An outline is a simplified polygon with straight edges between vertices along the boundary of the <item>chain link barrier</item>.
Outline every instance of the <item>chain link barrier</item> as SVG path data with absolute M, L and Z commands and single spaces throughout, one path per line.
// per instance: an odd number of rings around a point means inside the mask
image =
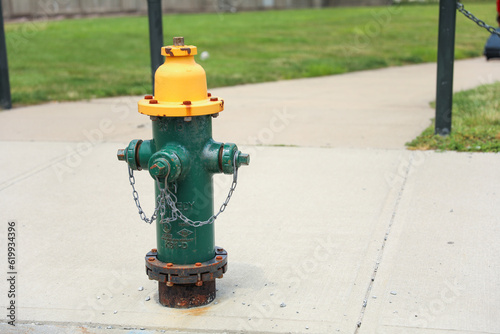
M 495 34 L 500 37 L 500 32 L 496 31 L 496 28 L 487 24 L 483 21 L 474 16 L 470 11 L 466 10 L 463 4 L 457 1 L 457 10 L 463 14 L 466 17 L 474 22 L 480 27 L 485 29 L 492 34 Z
M 135 179 L 132 168 L 128 165 L 129 179 L 132 190 L 133 198 L 138 210 L 141 219 L 148 224 L 152 224 L 157 218 L 160 212 L 160 223 L 163 224 L 172 222 L 176 220 L 180 220 L 189 225 L 196 228 L 208 224 L 212 224 L 222 212 L 224 212 L 237 186 L 238 172 L 237 162 L 238 150 L 233 158 L 233 180 L 226 199 L 220 207 L 218 212 L 205 221 L 194 221 L 185 216 L 177 207 L 177 198 L 173 192 L 168 187 L 167 181 L 164 187 L 161 186 L 161 183 L 158 177 L 155 178 L 157 186 L 160 192 L 157 197 L 154 212 L 149 219 L 141 207 L 138 191 L 135 188 Z M 171 210 L 171 215 L 165 218 L 167 207 Z M 168 175 L 165 178 L 166 181 Z

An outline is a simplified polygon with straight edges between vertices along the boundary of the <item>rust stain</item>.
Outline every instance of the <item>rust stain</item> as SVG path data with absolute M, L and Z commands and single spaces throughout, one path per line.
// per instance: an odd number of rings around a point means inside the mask
M 202 316 L 209 312 L 210 306 L 211 305 L 206 305 L 208 306 L 199 307 L 188 309 L 184 309 L 183 311 L 186 315 L 195 316 Z
M 82 334 L 90 334 L 90 333 L 86 327 L 80 326 L 79 327 L 80 329 Z
M 182 104 L 186 106 L 186 116 L 188 117 L 192 116 L 192 111 L 191 106 L 192 102 L 190 101 L 183 101 L 183 103 Z
M 171 56 L 175 56 L 174 55 L 171 50 L 173 49 L 165 47 L 164 49 L 167 54 Z

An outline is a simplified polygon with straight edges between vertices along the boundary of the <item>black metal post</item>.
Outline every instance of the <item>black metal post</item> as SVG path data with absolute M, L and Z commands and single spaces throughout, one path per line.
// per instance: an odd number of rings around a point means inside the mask
M 148 0 L 148 13 L 149 25 L 150 47 L 151 64 L 152 76 L 152 81 L 153 95 L 154 93 L 154 75 L 156 70 L 164 61 L 163 57 L 161 54 L 161 48 L 163 45 L 163 39 L 162 16 L 162 7 L 161 0 Z
M 0 105 L 5 109 L 11 109 L 12 107 L 10 87 L 9 76 L 8 71 L 7 52 L 5 38 L 4 22 L 3 17 L 3 13 L 2 6 L 0 0 Z
M 454 59 L 455 39 L 456 17 L 456 0 L 440 0 L 439 23 L 438 51 L 437 64 L 437 79 L 436 100 L 435 133 L 444 136 L 450 134 L 451 130 L 453 91 L 453 79 Z

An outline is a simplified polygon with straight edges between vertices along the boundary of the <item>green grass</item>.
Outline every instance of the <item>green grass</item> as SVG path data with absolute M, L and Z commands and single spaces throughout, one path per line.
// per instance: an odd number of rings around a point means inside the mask
M 164 16 L 165 44 L 170 44 L 172 36 L 185 36 L 186 43 L 197 45 L 200 52 L 205 50 L 210 53 L 210 59 L 203 61 L 197 60 L 206 69 L 209 87 L 223 86 L 335 74 L 391 66 L 436 61 L 438 6 L 434 4 L 412 5 L 390 7 L 334 8 L 318 10 L 300 10 L 245 12 L 233 14 L 184 14 Z M 150 72 L 148 26 L 147 17 L 114 17 L 6 24 L 6 30 L 13 104 L 30 104 L 58 100 L 77 100 L 98 97 L 150 93 Z M 459 14 L 457 24 L 456 55 L 458 59 L 481 55 L 487 33 Z M 467 8 L 491 24 L 495 24 L 494 5 L 490 2 L 470 4 Z
M 449 136 L 443 137 L 434 134 L 434 123 L 430 126 L 418 137 L 407 145 L 410 149 L 421 150 L 452 150 L 466 152 L 500 152 L 500 83 L 486 85 L 470 90 L 461 92 L 454 94 L 452 120 L 452 131 Z

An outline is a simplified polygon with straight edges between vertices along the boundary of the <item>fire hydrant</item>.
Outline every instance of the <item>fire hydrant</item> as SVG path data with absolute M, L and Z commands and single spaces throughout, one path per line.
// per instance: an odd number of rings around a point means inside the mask
M 146 271 L 148 278 L 159 282 L 159 300 L 162 305 L 177 308 L 187 308 L 204 305 L 213 301 L 216 295 L 215 278 L 221 278 L 227 269 L 227 252 L 214 244 L 214 221 L 226 207 L 237 184 L 237 171 L 240 166 L 249 164 L 250 156 L 240 152 L 235 144 L 215 142 L 212 138 L 212 118 L 217 117 L 224 107 L 224 100 L 207 93 L 206 75 L 203 68 L 193 60 L 198 51 L 194 45 L 184 45 L 183 37 L 174 37 L 174 45 L 162 47 L 162 55 L 166 56 L 165 63 L 158 68 L 155 74 L 155 96 L 149 95 L 138 102 L 139 113 L 149 115 L 152 121 L 153 140 L 132 140 L 126 149 L 118 150 L 118 160 L 127 161 L 134 199 L 142 219 L 148 223 L 156 222 L 157 246 L 145 255 Z M 147 169 L 155 181 L 156 206 L 153 215 L 149 219 L 142 209 L 135 186 L 133 171 Z M 227 197 L 218 213 L 214 215 L 213 186 L 212 176 L 216 173 L 233 174 L 233 181 Z

